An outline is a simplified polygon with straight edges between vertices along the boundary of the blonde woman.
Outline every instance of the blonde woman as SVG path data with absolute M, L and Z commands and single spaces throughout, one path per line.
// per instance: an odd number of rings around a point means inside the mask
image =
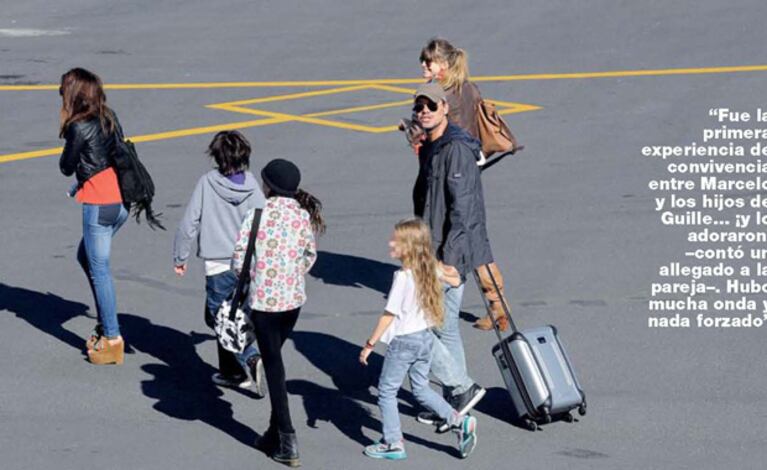
M 379 443 L 368 446 L 363 453 L 369 457 L 381 459 L 400 460 L 406 457 L 397 404 L 397 394 L 406 376 L 410 378 L 412 391 L 419 403 L 431 410 L 448 424 L 458 434 L 458 446 L 462 458 L 468 457 L 476 445 L 476 418 L 461 414 L 430 388 L 428 379 L 435 337 L 430 330 L 433 326 L 440 326 L 443 321 L 443 286 L 438 274 L 438 263 L 433 254 L 429 229 L 421 219 L 407 219 L 397 224 L 389 244 L 391 257 L 401 261 L 403 267 L 395 273 L 385 310 L 360 354 L 359 359 L 363 366 L 379 340 L 388 344 L 379 382 L 379 402 L 383 423 L 383 438 Z
M 448 121 L 467 131 L 474 139 L 480 139 L 477 123 L 477 106 L 482 99 L 479 90 L 475 84 L 469 80 L 468 55 L 463 49 L 455 47 L 446 39 L 434 38 L 421 50 L 420 61 L 424 78 L 428 81 L 437 81 L 445 91 L 448 105 Z M 483 292 L 490 304 L 493 317 L 502 331 L 508 330 L 508 322 L 501 302 L 508 304 L 503 294 L 504 286 L 503 277 L 496 263 L 493 262 L 476 268 Z M 482 330 L 493 330 L 492 321 L 489 316 L 477 321 L 474 326 Z M 498 287 L 497 291 L 494 285 L 493 278 Z M 488 267 L 493 277 L 488 273 Z

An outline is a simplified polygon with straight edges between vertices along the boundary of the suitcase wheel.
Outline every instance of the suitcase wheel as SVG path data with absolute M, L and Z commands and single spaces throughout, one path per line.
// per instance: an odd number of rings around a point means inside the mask
M 570 423 L 574 422 L 575 419 L 572 414 L 568 412 L 568 413 L 563 416 L 563 420 L 566 422 Z
M 579 406 L 578 411 L 578 412 L 581 416 L 585 416 L 587 411 L 587 407 L 586 402 L 584 402 Z
M 529 419 L 525 419 L 524 422 L 528 430 L 533 431 L 537 431 L 538 427 L 537 423 L 533 420 Z

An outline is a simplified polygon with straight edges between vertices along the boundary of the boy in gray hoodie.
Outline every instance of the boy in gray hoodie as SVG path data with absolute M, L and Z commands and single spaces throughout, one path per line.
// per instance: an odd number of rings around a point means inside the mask
M 236 131 L 223 131 L 215 135 L 206 153 L 215 161 L 217 168 L 208 172 L 199 179 L 175 235 L 173 252 L 175 273 L 179 276 L 184 276 L 194 242 L 197 241 L 197 256 L 205 261 L 206 289 L 205 322 L 209 327 L 213 327 L 215 314 L 222 302 L 230 297 L 237 284 L 237 277 L 230 269 L 232 253 L 242 220 L 247 212 L 254 208 L 263 208 L 265 199 L 256 179 L 248 169 L 251 150 L 249 143 L 242 134 Z M 249 370 L 255 384 L 255 392 L 260 398 L 265 392 L 262 361 L 254 344 L 241 355 L 236 355 L 224 349 L 218 343 L 219 371 L 211 377 L 214 383 L 223 386 L 245 388 L 252 384 L 244 368 Z

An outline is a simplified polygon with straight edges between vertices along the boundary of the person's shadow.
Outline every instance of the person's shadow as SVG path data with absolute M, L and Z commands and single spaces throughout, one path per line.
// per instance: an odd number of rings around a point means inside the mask
M 187 334 L 169 327 L 153 324 L 147 319 L 131 314 L 120 314 L 120 324 L 127 340 L 137 350 L 150 355 L 162 363 L 142 364 L 141 369 L 154 377 L 141 383 L 142 392 L 145 396 L 158 400 L 152 408 L 170 417 L 188 421 L 199 420 L 227 434 L 245 445 L 252 447 L 258 435 L 254 430 L 233 418 L 232 404 L 222 399 L 223 393 L 210 379 L 216 369 L 202 360 L 196 351 L 195 346 L 206 340 L 215 339 L 212 335 L 193 332 Z M 246 395 L 253 397 L 256 395 L 242 390 L 237 390 Z
M 34 327 L 50 335 L 68 345 L 84 353 L 85 339 L 64 328 L 64 324 L 73 318 L 80 316 L 87 316 L 88 306 L 79 302 L 70 301 L 49 292 L 43 293 L 0 283 L 0 312 L 5 311 L 15 314 L 17 318 L 22 319 Z
M 126 341 L 126 351 L 131 352 L 134 348 L 162 362 L 142 365 L 141 369 L 155 377 L 141 383 L 142 391 L 146 396 L 157 400 L 153 408 L 173 418 L 191 421 L 199 420 L 224 432 L 246 445 L 252 446 L 259 434 L 233 418 L 231 405 L 222 399 L 223 393 L 211 380 L 211 375 L 217 370 L 201 360 L 194 347 L 205 340 L 215 339 L 212 335 L 195 333 L 187 334 L 169 327 L 153 324 L 147 319 L 131 314 L 119 314 L 118 319 Z M 63 324 L 75 317 L 86 314 L 88 305 L 67 300 L 49 292 L 45 294 L 0 283 L 0 312 L 9 311 L 41 331 L 84 353 L 85 339 L 64 328 Z M 241 391 L 250 397 L 254 394 Z
M 372 408 L 377 406 L 377 397 L 371 393 L 371 388 L 376 388 L 383 363 L 383 356 L 374 352 L 368 357 L 368 366 L 362 366 L 358 361 L 360 346 L 325 333 L 298 331 L 294 331 L 291 336 L 296 349 L 313 365 L 332 379 L 335 389 L 325 387 L 303 380 L 291 380 L 287 382 L 289 393 L 302 396 L 309 427 L 317 428 L 317 421 L 326 421 L 331 423 L 346 436 L 363 446 L 373 442 L 363 434 L 363 429 L 370 429 L 380 433 L 381 425 L 371 414 Z M 410 391 L 402 389 L 397 395 L 407 403 L 399 403 L 400 415 L 414 417 L 421 408 Z M 407 435 L 406 440 L 439 450 L 454 453 L 453 448 L 421 439 L 416 436 Z
M 327 284 L 359 288 L 366 287 L 384 294 L 389 292 L 394 272 L 400 268 L 393 264 L 356 256 L 324 251 L 319 251 L 317 260 L 309 273 L 313 277 L 320 279 Z
M 301 395 L 307 416 L 307 424 L 309 428 L 318 429 L 317 421 L 325 421 L 331 423 L 342 433 L 362 446 L 373 444 L 373 440 L 365 436 L 364 430 L 369 430 L 375 434 L 380 434 L 382 426 L 380 422 L 373 417 L 371 406 L 362 404 L 357 400 L 339 390 L 322 386 L 309 381 L 296 379 L 287 381 L 287 390 L 291 395 Z M 408 433 L 403 433 L 404 439 L 409 442 L 457 456 L 458 452 L 455 448 L 430 441 Z

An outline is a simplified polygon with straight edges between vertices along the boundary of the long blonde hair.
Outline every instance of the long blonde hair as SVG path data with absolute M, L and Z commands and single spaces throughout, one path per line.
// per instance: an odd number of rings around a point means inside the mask
M 421 50 L 420 61 L 428 63 L 435 62 L 440 62 L 448 65 L 443 76 L 438 78 L 440 85 L 446 90 L 455 87 L 456 92 L 460 94 L 462 85 L 469 79 L 468 56 L 466 52 L 462 49 L 454 47 L 450 42 L 442 38 L 434 38 Z
M 442 325 L 444 316 L 443 303 L 443 292 L 441 283 L 438 277 L 437 262 L 432 249 L 431 236 L 428 226 L 419 218 L 410 218 L 398 222 L 395 227 L 395 240 L 399 243 L 401 251 L 401 260 L 404 268 L 410 269 L 413 274 L 416 286 L 418 304 L 435 326 Z

